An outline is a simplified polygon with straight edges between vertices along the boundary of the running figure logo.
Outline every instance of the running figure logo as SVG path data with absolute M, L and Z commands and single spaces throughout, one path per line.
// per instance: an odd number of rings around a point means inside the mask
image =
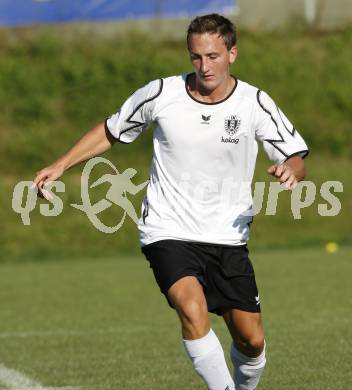
M 92 223 L 97 229 L 105 233 L 114 233 L 122 226 L 127 215 L 136 223 L 138 223 L 138 217 L 132 203 L 127 197 L 127 193 L 134 195 L 144 189 L 148 183 L 148 181 L 142 183 L 138 185 L 134 184 L 131 179 L 138 172 L 133 168 L 127 168 L 124 172 L 119 173 L 116 167 L 107 159 L 100 157 L 95 157 L 87 162 L 83 170 L 81 178 L 81 194 L 82 204 L 71 204 L 71 206 L 85 212 Z M 113 203 L 125 210 L 121 219 L 114 227 L 106 226 L 96 215 L 112 206 Z M 91 203 L 89 195 L 89 188 L 94 188 L 105 182 L 110 183 L 110 187 L 106 194 L 106 198 L 101 200 L 94 204 Z M 89 186 L 89 178 L 93 168 L 100 163 L 108 164 L 115 172 L 115 174 L 105 174 Z

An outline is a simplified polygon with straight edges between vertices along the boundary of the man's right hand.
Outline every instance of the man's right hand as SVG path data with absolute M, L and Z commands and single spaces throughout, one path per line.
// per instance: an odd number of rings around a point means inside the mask
M 35 179 L 33 181 L 32 189 L 37 188 L 38 190 L 38 196 L 43 197 L 48 200 L 52 200 L 52 196 L 50 193 L 45 187 L 50 183 L 56 180 L 61 177 L 64 172 L 63 168 L 59 163 L 55 163 L 37 172 Z
M 68 169 L 83 161 L 84 161 L 103 153 L 112 147 L 113 143 L 116 141 L 105 127 L 104 121 L 97 125 L 92 129 L 82 136 L 80 140 L 66 153 L 54 163 L 38 172 L 33 184 L 32 188 L 38 188 L 38 196 L 46 198 L 46 199 L 51 201 L 52 197 L 49 191 L 44 188 L 51 182 L 58 179 Z

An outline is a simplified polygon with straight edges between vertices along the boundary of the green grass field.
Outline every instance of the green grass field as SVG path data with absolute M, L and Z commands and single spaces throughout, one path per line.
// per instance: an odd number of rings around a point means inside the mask
M 202 383 L 193 371 L 183 349 L 176 315 L 168 306 L 159 292 L 147 263 L 142 257 L 120 257 L 116 253 L 116 258 L 76 259 L 6 263 L 0 264 L 0 389 L 7 389 L 1 368 L 13 369 L 46 387 L 57 388 L 71 386 L 86 390 L 133 389 L 204 389 Z M 352 248 L 346 247 L 333 254 L 327 254 L 323 248 L 283 251 L 253 251 L 251 257 L 256 269 L 266 331 L 268 363 L 260 390 L 343 390 L 352 388 L 352 374 L 350 368 L 352 301 L 350 286 Z M 230 341 L 221 318 L 212 315 L 212 323 L 227 352 Z M 20 390 L 30 390 L 25 386 Z
M 50 28 L 40 29 L 0 30 L 0 161 L 2 169 L 0 180 L 0 219 L 4 225 L 0 238 L 0 390 L 38 390 L 78 388 L 82 390 L 136 389 L 153 390 L 204 389 L 202 382 L 194 373 L 183 349 L 177 317 L 159 292 L 147 263 L 138 252 L 136 227 L 129 219 L 117 235 L 102 234 L 94 228 L 84 214 L 70 207 L 69 203 L 80 203 L 80 177 L 83 165 L 74 168 L 63 177 L 67 190 L 62 196 L 64 212 L 52 219 L 39 215 L 39 202 L 31 217 L 31 226 L 24 226 L 12 207 L 12 191 L 20 180 L 32 180 L 36 172 L 64 152 L 89 128 L 115 111 L 134 90 L 152 79 L 191 71 L 184 41 L 153 41 L 136 32 L 127 37 L 72 34 L 65 36 Z M 314 203 L 302 211 L 302 220 L 294 220 L 291 214 L 289 192 L 280 194 L 277 216 L 265 216 L 265 206 L 252 226 L 251 257 L 255 265 L 261 297 L 268 348 L 268 364 L 260 390 L 352 390 L 351 354 L 352 340 L 352 301 L 350 277 L 352 270 L 351 212 L 352 208 L 351 155 L 351 99 L 352 65 L 350 52 L 352 28 L 322 34 L 301 30 L 297 27 L 288 31 L 250 33 L 242 30 L 239 42 L 240 55 L 233 68 L 235 75 L 269 92 L 303 135 L 309 145 L 311 153 L 307 160 L 307 179 L 316 183 L 317 195 Z M 138 171 L 134 183 L 140 183 L 148 178 L 151 155 L 151 130 L 130 146 L 118 145 L 105 155 L 121 172 L 131 166 Z M 336 217 L 321 217 L 318 213 L 319 203 L 327 204 L 318 191 L 324 181 L 342 181 L 345 191 L 335 194 L 341 201 L 341 211 Z M 212 316 L 213 325 L 228 353 L 230 340 L 221 318 Z M 255 181 L 269 181 L 266 171 L 269 163 L 262 152 L 258 160 Z M 110 227 L 117 222 L 120 210 L 116 207 L 106 211 L 103 220 Z M 339 253 L 327 254 L 322 246 L 328 241 L 337 241 L 341 246 Z M 99 188 L 95 200 L 105 197 L 107 188 Z M 141 193 L 132 200 L 140 211 Z M 95 174 L 108 172 L 101 166 Z

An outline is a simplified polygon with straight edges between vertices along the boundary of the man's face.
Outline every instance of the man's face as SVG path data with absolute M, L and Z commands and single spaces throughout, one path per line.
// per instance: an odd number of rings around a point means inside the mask
M 230 66 L 235 60 L 237 53 L 236 45 L 229 50 L 228 50 L 222 37 L 215 33 L 204 33 L 202 34 L 192 34 L 189 38 L 189 49 L 191 61 L 195 71 L 197 80 L 201 87 L 208 91 L 211 91 L 215 89 L 228 78 L 230 71 Z

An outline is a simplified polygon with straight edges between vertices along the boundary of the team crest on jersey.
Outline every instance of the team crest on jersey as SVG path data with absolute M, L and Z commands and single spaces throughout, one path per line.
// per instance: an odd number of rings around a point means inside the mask
M 232 115 L 225 118 L 225 129 L 227 133 L 231 136 L 233 136 L 238 130 L 241 123 L 241 119 L 237 116 L 236 115 Z

